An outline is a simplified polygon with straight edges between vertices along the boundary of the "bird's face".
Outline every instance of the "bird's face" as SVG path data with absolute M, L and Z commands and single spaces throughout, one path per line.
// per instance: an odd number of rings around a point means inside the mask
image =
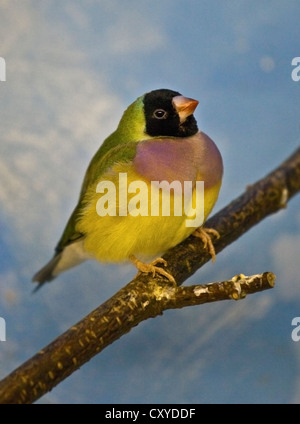
M 196 134 L 198 131 L 197 123 L 193 115 L 194 111 L 198 105 L 198 101 L 183 96 L 179 93 L 171 90 L 163 89 L 152 91 L 146 94 L 143 99 L 146 124 L 145 133 L 152 137 L 159 137 L 163 136 L 174 137 L 187 137 Z

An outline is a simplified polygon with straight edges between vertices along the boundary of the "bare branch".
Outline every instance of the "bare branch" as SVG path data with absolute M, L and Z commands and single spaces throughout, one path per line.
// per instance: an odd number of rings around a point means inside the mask
M 244 298 L 248 294 L 274 287 L 275 276 L 270 272 L 250 277 L 239 275 L 228 281 L 220 283 L 212 283 L 204 286 L 198 285 L 187 287 L 176 287 L 172 284 L 152 279 L 143 282 L 138 278 L 132 281 L 115 295 L 37 354 L 0 383 L 0 403 L 31 403 L 53 387 L 77 369 L 88 360 L 142 321 L 162 314 L 164 310 L 196 305 L 228 299 L 238 300 Z
M 265 273 L 249 276 L 247 276 L 240 274 L 227 281 L 211 283 L 204 285 L 183 286 L 177 288 L 173 294 L 169 293 L 165 294 L 164 310 L 169 309 L 176 309 L 188 306 L 192 306 L 207 303 L 231 299 L 236 300 L 244 299 L 247 295 L 266 290 L 274 287 L 276 276 L 271 272 L 263 272 Z
M 106 347 L 144 320 L 159 315 L 165 310 L 231 298 L 236 299 L 244 297 L 246 294 L 272 287 L 275 277 L 271 272 L 249 277 L 237 276 L 230 281 L 202 286 L 176 287 L 159 277 L 154 279 L 146 275 L 140 275 L 94 311 L 38 353 L 0 382 L 0 403 L 32 403 L 56 385 Z M 207 222 L 207 227 L 212 227 L 220 233 L 221 237 L 214 244 L 217 253 L 219 252 L 264 218 L 286 206 L 290 198 L 300 191 L 300 148 L 291 157 L 266 177 L 247 189 L 246 192 L 217 214 Z M 201 242 L 198 238 L 191 236 L 179 245 L 167 252 L 164 257 L 168 262 L 168 271 L 172 273 L 179 285 L 210 259 Z

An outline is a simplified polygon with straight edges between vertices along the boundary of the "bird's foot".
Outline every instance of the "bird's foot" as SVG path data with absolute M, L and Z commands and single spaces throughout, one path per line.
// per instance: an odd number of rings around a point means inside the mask
M 176 285 L 176 282 L 173 276 L 169 273 L 160 267 L 156 266 L 160 262 L 163 266 L 167 266 L 167 262 L 162 258 L 159 257 L 149 264 L 146 264 L 137 259 L 134 255 L 130 255 L 130 259 L 135 266 L 138 270 L 139 271 L 137 275 L 141 273 L 152 273 L 153 278 L 157 274 L 164 276 L 173 284 Z
M 216 255 L 214 246 L 211 237 L 211 235 L 216 237 L 217 239 L 221 237 L 220 236 L 219 232 L 214 229 L 210 228 L 205 228 L 201 227 L 197 229 L 196 229 L 194 233 L 193 234 L 194 236 L 200 238 L 203 242 L 205 250 L 206 248 L 210 254 L 212 258 L 212 262 L 214 262 L 216 258 Z

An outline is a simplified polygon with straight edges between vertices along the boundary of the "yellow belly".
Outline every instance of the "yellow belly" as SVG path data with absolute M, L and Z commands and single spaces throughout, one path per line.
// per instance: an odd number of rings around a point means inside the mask
M 160 208 L 151 210 L 151 200 L 154 196 L 149 183 L 133 170 L 131 164 L 125 165 L 116 165 L 110 173 L 102 176 L 101 180 L 88 189 L 84 198 L 85 207 L 76 225 L 76 230 L 86 235 L 84 241 L 84 249 L 98 260 L 104 262 L 120 262 L 128 260 L 130 255 L 134 255 L 141 260 L 152 259 L 179 243 L 192 233 L 199 226 L 193 227 L 187 226 L 187 218 L 182 201 L 181 216 L 173 216 L 178 213 L 177 197 L 183 195 L 170 193 L 170 207 L 169 216 L 163 216 L 162 197 L 162 191 L 160 190 L 158 196 Z M 203 214 L 204 222 L 212 209 L 217 199 L 221 183 L 204 191 L 204 197 Z M 119 194 L 119 172 L 126 174 L 127 188 L 127 200 L 126 207 L 124 210 L 124 190 Z M 148 189 L 147 193 L 143 193 L 143 197 L 135 187 L 132 193 L 128 193 L 131 183 L 136 181 L 144 183 Z M 103 194 L 99 193 L 100 186 L 97 185 L 104 181 L 110 181 L 117 190 L 109 195 L 110 189 L 106 189 Z M 108 214 L 104 216 L 99 216 L 100 206 L 105 207 Z M 106 195 L 107 202 L 103 204 L 103 195 Z M 195 206 L 195 192 L 193 192 L 193 201 Z M 108 209 L 111 200 L 112 209 Z M 153 216 L 154 210 L 159 216 Z M 141 211 L 145 216 L 137 215 Z M 116 217 L 111 215 L 116 212 Z M 121 212 L 124 216 L 119 216 Z

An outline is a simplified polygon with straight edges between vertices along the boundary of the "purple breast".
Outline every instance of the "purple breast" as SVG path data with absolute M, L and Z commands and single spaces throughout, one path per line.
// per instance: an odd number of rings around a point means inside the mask
M 150 181 L 160 181 L 165 180 L 169 182 L 178 181 L 182 184 L 186 181 L 192 181 L 194 184 L 196 180 L 205 182 L 205 188 L 209 188 L 220 182 L 222 177 L 223 169 L 222 159 L 219 150 L 213 141 L 204 132 L 199 132 L 192 137 L 171 139 L 165 138 L 144 140 L 137 145 L 137 152 L 134 161 L 134 167 L 139 174 Z

